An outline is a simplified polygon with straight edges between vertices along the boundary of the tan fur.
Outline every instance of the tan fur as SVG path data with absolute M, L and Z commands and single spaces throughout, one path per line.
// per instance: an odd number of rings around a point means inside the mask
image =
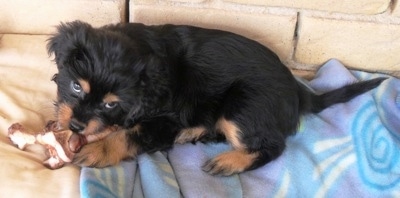
M 58 106 L 58 111 L 57 119 L 60 126 L 60 128 L 64 129 L 68 129 L 69 128 L 69 124 L 73 113 L 72 107 L 65 103 L 60 103 Z
M 226 138 L 227 141 L 236 149 L 245 149 L 245 145 L 241 143 L 240 135 L 241 131 L 240 130 L 234 122 L 228 120 L 223 117 L 219 119 L 216 124 L 217 131 L 223 133 Z
M 122 160 L 136 157 L 138 150 L 137 146 L 133 145 L 128 145 L 126 134 L 126 130 L 120 130 L 110 134 L 103 140 L 91 143 L 83 147 L 80 152 L 76 153 L 73 162 L 75 164 L 92 167 L 104 167 L 109 166 L 116 165 Z
M 106 103 L 119 102 L 120 100 L 118 96 L 114 94 L 110 93 L 108 93 L 108 95 L 107 93 L 103 99 L 103 102 Z
M 102 129 L 103 125 L 102 127 L 102 122 L 96 119 L 91 119 L 93 120 L 90 120 L 85 128 L 84 133 L 86 135 L 93 134 L 97 132 Z
M 222 116 L 216 123 L 216 127 L 217 131 L 221 133 L 225 136 L 227 141 L 231 144 L 234 150 L 227 152 L 221 154 L 209 161 L 203 166 L 203 170 L 211 174 L 216 175 L 223 175 L 227 176 L 235 173 L 239 173 L 244 171 L 252 165 L 259 155 L 259 153 L 251 153 L 247 151 L 246 145 L 241 142 L 241 131 L 239 127 L 232 121 L 228 120 Z
M 232 151 L 226 152 L 221 154 L 214 158 L 209 162 L 206 165 L 206 166 L 202 168 L 204 169 L 211 174 L 231 175 L 232 174 L 242 172 L 251 166 L 256 158 L 258 157 L 258 153 L 248 153 L 247 151 L 243 150 L 234 150 Z
M 91 88 L 89 82 L 87 80 L 79 79 L 78 81 L 80 85 L 81 86 L 83 91 L 87 94 L 90 93 Z
M 193 141 L 196 141 L 207 132 L 206 128 L 204 127 L 195 127 L 191 128 L 188 128 L 181 130 L 175 140 L 175 143 L 180 144 L 182 144 Z
M 141 125 L 140 124 L 136 124 L 132 129 L 133 132 L 137 134 L 140 134 L 141 129 Z

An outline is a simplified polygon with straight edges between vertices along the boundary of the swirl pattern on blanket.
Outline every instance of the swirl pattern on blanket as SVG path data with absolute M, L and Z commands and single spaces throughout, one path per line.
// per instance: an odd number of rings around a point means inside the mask
M 383 125 L 381 121 L 373 100 L 371 100 L 363 105 L 356 115 L 352 127 L 353 138 L 355 142 L 355 148 L 357 155 L 357 161 L 358 167 L 361 177 L 366 184 L 378 189 L 387 189 L 395 187 L 396 185 L 400 183 L 400 177 L 397 176 L 400 172 L 400 140 L 396 135 L 392 133 Z

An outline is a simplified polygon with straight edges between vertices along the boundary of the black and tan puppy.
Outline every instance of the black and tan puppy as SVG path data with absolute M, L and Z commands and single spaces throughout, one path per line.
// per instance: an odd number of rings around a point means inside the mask
M 85 134 L 100 133 L 108 126 L 118 125 L 123 128 L 102 140 L 85 146 L 75 155 L 74 163 L 84 166 L 103 167 L 116 164 L 125 159 L 133 158 L 143 152 L 151 152 L 170 148 L 173 144 L 197 141 L 216 141 L 225 140 L 232 145 L 233 150 L 219 155 L 205 164 L 202 169 L 211 174 L 227 175 L 257 168 L 277 158 L 285 150 L 285 138 L 295 133 L 301 114 L 318 112 L 334 104 L 348 101 L 354 97 L 378 86 L 385 79 L 381 78 L 354 84 L 317 96 L 311 92 L 294 78 L 289 70 L 280 61 L 276 54 L 260 44 L 244 37 L 228 32 L 188 26 L 163 25 L 159 26 L 147 26 L 137 23 L 112 25 L 96 28 L 84 22 L 76 21 L 60 25 L 56 34 L 49 39 L 48 48 L 49 53 L 54 53 L 59 72 L 54 79 L 58 86 L 58 99 L 56 103 L 59 124 L 63 127 Z

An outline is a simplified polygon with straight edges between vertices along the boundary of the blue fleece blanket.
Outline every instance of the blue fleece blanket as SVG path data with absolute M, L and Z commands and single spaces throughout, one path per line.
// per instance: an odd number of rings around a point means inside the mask
M 178 145 L 167 152 L 160 152 L 140 155 L 137 160 L 124 162 L 118 166 L 101 169 L 91 168 L 83 168 L 81 174 L 81 181 L 80 185 L 82 197 L 132 197 L 136 198 L 145 197 L 250 197 L 400 197 L 400 80 L 395 78 L 389 78 L 377 88 L 346 103 L 333 106 L 318 114 L 303 116 L 297 135 L 289 138 L 287 142 L 287 148 L 280 158 L 258 169 L 227 177 L 219 177 L 211 176 L 203 172 L 201 168 L 205 161 L 231 148 L 225 143 L 214 144 L 190 144 Z M 365 80 L 382 76 L 381 74 L 372 74 L 363 72 L 349 71 L 338 60 L 330 60 L 319 70 L 313 81 L 305 82 L 317 93 L 325 92 L 359 80 Z

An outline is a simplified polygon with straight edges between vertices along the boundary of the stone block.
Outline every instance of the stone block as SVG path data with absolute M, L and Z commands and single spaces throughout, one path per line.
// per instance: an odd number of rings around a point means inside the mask
M 90 23 L 96 26 L 112 23 L 120 22 L 124 19 L 125 7 L 125 0 L 42 0 L 34 0 L 30 1 L 24 0 L 0 0 L 0 33 L 12 33 L 35 34 L 48 34 L 54 31 L 54 26 L 59 24 L 61 22 L 66 22 L 79 19 Z
M 183 7 L 163 6 L 141 5 L 134 5 L 130 4 L 130 20 L 133 22 L 139 22 L 150 25 L 170 23 L 171 24 L 178 24 L 191 25 L 234 32 L 255 40 L 267 46 L 277 53 L 280 58 L 284 61 L 291 57 L 293 46 L 293 38 L 297 16 L 295 12 L 291 14 L 285 15 L 259 14 L 242 12 L 228 11 L 217 9 L 198 9 Z
M 337 1 L 327 0 L 292 0 L 288 1 L 274 0 L 224 0 L 225 2 L 229 2 L 242 4 L 247 5 L 260 5 L 270 7 L 285 7 L 303 9 L 318 10 L 323 11 L 344 13 L 359 14 L 378 14 L 383 12 L 388 9 L 390 4 L 390 0 L 361 0 L 357 1 L 341 0 Z
M 388 71 L 400 71 L 400 56 L 398 55 L 400 51 L 400 25 L 386 24 L 357 21 L 349 21 L 308 17 L 300 17 L 298 36 L 298 40 L 295 52 L 295 61 L 305 64 L 315 64 L 319 65 L 331 58 L 336 58 L 340 60 L 346 65 L 352 68 L 375 71 L 377 70 Z

